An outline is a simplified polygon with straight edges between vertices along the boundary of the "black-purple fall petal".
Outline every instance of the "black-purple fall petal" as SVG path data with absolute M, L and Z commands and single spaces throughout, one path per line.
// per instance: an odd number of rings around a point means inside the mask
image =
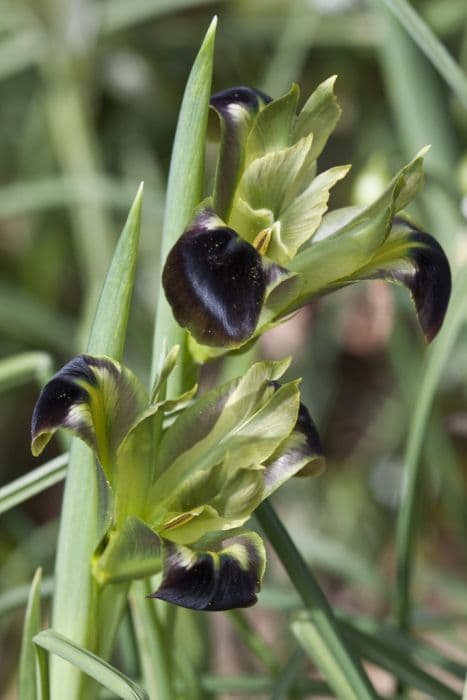
M 101 463 L 108 461 L 109 453 L 114 453 L 145 401 L 144 391 L 137 379 L 129 370 L 108 357 L 82 354 L 69 361 L 42 389 L 33 412 L 31 429 L 32 437 L 32 451 L 35 456 L 41 453 L 58 428 L 68 429 L 83 440 L 98 453 Z
M 158 590 L 150 596 L 193 610 L 218 611 L 252 606 L 256 601 L 264 570 L 265 560 L 264 547 L 260 538 L 254 533 L 249 533 L 236 538 L 233 544 L 217 552 L 192 550 L 187 547 L 164 542 L 163 580 Z
M 265 465 L 264 479 L 265 483 L 265 495 L 269 496 L 283 483 L 293 476 L 308 476 L 320 474 L 325 468 L 325 460 L 318 431 L 306 406 L 300 403 L 296 425 L 289 437 L 281 444 Z M 277 382 L 272 382 L 277 388 L 281 385 Z
M 406 250 L 404 256 L 410 263 L 409 267 L 394 268 L 389 270 L 389 274 L 393 279 L 402 283 L 410 290 L 416 309 L 420 325 L 428 342 L 434 339 L 441 327 L 449 302 L 451 291 L 451 273 L 448 260 L 440 244 L 430 235 L 417 229 L 399 217 L 393 220 L 394 225 L 408 228 L 405 243 Z
M 223 226 L 213 228 L 194 226 L 185 232 L 170 251 L 163 272 L 163 284 L 166 295 L 178 323 L 189 330 L 199 343 L 214 346 L 228 346 L 243 342 L 252 335 L 257 325 L 270 275 L 270 269 L 263 264 L 263 258 L 252 245 L 240 238 L 234 230 Z
M 249 132 L 253 125 L 255 117 L 262 107 L 270 101 L 269 97 L 260 91 L 247 87 L 239 86 L 224 90 L 213 95 L 210 104 L 220 116 L 221 124 L 221 134 L 218 161 L 216 171 L 214 193 L 214 206 L 217 213 L 222 219 L 227 219 L 230 213 L 233 199 L 244 162 L 245 148 Z

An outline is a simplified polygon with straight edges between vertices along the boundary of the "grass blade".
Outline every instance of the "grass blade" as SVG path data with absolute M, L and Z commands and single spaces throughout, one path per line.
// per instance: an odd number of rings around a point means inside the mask
M 302 600 L 307 607 L 307 625 L 297 627 L 293 630 L 306 652 L 310 654 L 331 687 L 341 700 L 373 700 L 377 697 L 361 664 L 352 654 L 339 630 L 339 626 L 331 607 L 290 537 L 270 504 L 266 501 L 259 506 L 255 513 L 261 526 L 275 550 Z
M 213 64 L 214 43 L 217 18 L 214 18 L 209 28 L 190 72 L 181 107 L 174 142 L 168 182 L 166 206 L 162 230 L 161 259 L 161 269 L 171 248 L 186 227 L 195 208 L 202 198 L 203 185 L 205 144 Z M 181 348 L 178 366 L 172 374 L 169 380 L 168 396 L 183 392 L 183 380 L 180 369 L 184 364 L 184 355 L 186 355 L 186 331 L 180 328 L 173 318 L 171 309 L 162 290 L 158 299 L 152 361 L 151 386 L 157 371 L 158 365 L 164 346 L 168 349 L 178 343 Z
M 24 585 L 16 586 L 0 594 L 0 617 L 1 617 L 22 608 L 27 604 L 29 598 L 31 587 L 29 583 Z M 41 588 L 41 598 L 50 598 L 53 592 L 53 577 L 47 577 L 42 579 Z
M 406 0 L 380 0 L 400 22 L 415 42 L 428 58 L 467 110 L 467 77 L 445 48 L 422 19 Z
M 0 391 L 4 391 L 30 381 L 37 381 L 40 386 L 47 381 L 52 372 L 52 362 L 49 354 L 41 352 L 31 352 L 29 353 L 22 353 L 0 360 Z
M 420 474 L 420 457 L 424 441 L 424 437 L 435 393 L 443 372 L 467 315 L 467 307 L 465 303 L 467 296 L 467 271 L 465 267 L 458 271 L 455 281 L 451 301 L 442 331 L 429 353 L 426 367 L 420 382 L 418 397 L 409 428 L 409 435 L 405 455 L 405 477 L 403 482 L 396 534 L 397 576 L 395 604 L 395 612 L 400 629 L 405 629 L 409 626 L 410 606 L 410 590 L 412 575 L 416 519 L 416 508 Z
M 67 453 L 55 458 L 8 484 L 0 488 L 0 514 L 5 512 L 64 479 L 69 458 Z
M 342 621 L 343 629 L 351 642 L 359 651 L 361 655 L 381 667 L 391 672 L 396 678 L 409 686 L 417 689 L 438 700 L 459 700 L 458 694 L 446 685 L 417 666 L 405 652 L 390 648 L 387 644 L 382 643 L 377 636 L 367 634 Z
M 130 596 L 130 605 L 141 663 L 146 685 L 151 695 L 159 700 L 171 700 L 173 696 L 171 685 L 171 680 L 167 672 L 170 666 L 169 655 L 173 652 L 164 644 L 163 637 L 162 624 L 157 612 L 154 602 L 146 597 L 151 591 L 147 581 L 136 581 L 133 586 Z
M 53 625 L 56 630 L 80 645 L 88 645 L 96 621 L 92 619 L 93 585 L 90 570 L 90 561 L 96 545 L 96 537 L 99 521 L 97 509 L 98 489 L 92 452 L 83 444 L 75 439 L 72 443 L 64 497 L 56 563 L 56 587 L 53 609 Z M 99 301 L 88 345 L 88 351 L 97 354 L 109 354 L 120 361 L 122 355 L 134 279 L 140 227 L 142 198 L 142 188 L 140 188 L 131 209 L 109 269 Z M 53 661 L 51 665 L 51 679 L 53 696 L 74 700 L 78 695 L 80 684 L 80 675 L 59 661 Z
M 119 697 L 125 700 L 149 700 L 149 697 L 144 690 L 139 687 L 115 668 L 90 652 L 80 647 L 61 635 L 50 629 L 39 633 L 33 639 L 35 644 L 51 653 L 60 657 L 82 671 Z
M 19 698 L 22 700 L 37 700 L 36 681 L 36 663 L 35 652 L 33 644 L 33 638 L 40 630 L 41 621 L 40 616 L 40 604 L 42 571 L 39 567 L 34 575 L 30 590 L 23 629 L 20 660 L 18 688 L 19 692 Z
M 188 10 L 192 7 L 197 7 L 208 4 L 212 4 L 217 0 L 135 0 L 130 4 L 125 0 L 107 0 L 103 7 L 102 26 L 104 32 L 111 32 L 120 30 L 139 23 L 155 19 L 165 14 Z

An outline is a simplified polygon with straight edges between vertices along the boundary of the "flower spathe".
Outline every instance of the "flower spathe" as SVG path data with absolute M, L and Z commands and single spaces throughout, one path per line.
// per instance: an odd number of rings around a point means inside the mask
M 221 610 L 254 604 L 265 567 L 264 544 L 259 536 L 242 528 L 260 502 L 292 475 L 318 472 L 324 463 L 316 429 L 300 399 L 297 382 L 277 383 L 289 362 L 255 363 L 245 375 L 229 382 L 192 401 L 195 389 L 173 400 L 162 400 L 163 386 L 175 363 L 176 349 L 170 353 L 150 397 L 130 369 L 106 356 L 79 355 L 62 368 L 44 387 L 38 399 L 32 420 L 32 448 L 35 455 L 42 451 L 56 430 L 63 427 L 84 441 L 96 454 L 96 470 L 105 474 L 106 502 L 111 504 L 107 530 L 93 560 L 93 571 L 99 583 L 106 584 L 147 576 L 162 569 L 162 582 L 154 597 L 197 610 Z M 155 421 L 162 419 L 163 430 L 156 452 L 154 448 Z M 178 408 L 178 418 L 166 428 L 163 420 Z
M 352 207 L 327 212 L 330 190 L 349 171 L 349 166 L 338 166 L 317 174 L 317 159 L 340 115 L 333 91 L 334 77 L 320 85 L 297 115 L 298 88 L 294 85 L 287 95 L 273 101 L 247 88 L 233 88 L 213 97 L 212 103 L 221 120 L 221 138 L 214 194 L 196 210 L 192 221 L 169 253 L 163 273 L 164 290 L 178 322 L 190 331 L 192 356 L 200 361 L 231 348 L 239 348 L 317 297 L 360 280 L 382 278 L 406 286 L 412 295 L 421 327 L 427 340 L 432 340 L 441 326 L 450 297 L 451 279 L 449 264 L 441 247 L 432 236 L 419 230 L 402 212 L 422 185 L 423 150 L 399 172 L 376 201 L 366 208 Z

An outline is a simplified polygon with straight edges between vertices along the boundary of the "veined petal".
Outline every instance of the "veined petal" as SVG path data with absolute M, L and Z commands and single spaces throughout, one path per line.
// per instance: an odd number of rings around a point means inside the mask
M 192 226 L 188 228 L 170 251 L 163 272 L 163 284 L 166 295 L 178 323 L 189 330 L 197 341 L 205 345 L 220 346 L 234 346 L 242 343 L 254 333 L 269 282 L 282 273 L 279 267 L 263 259 L 254 247 L 240 238 L 234 230 L 219 224 L 219 220 L 212 212 L 202 211 Z
M 264 481 L 264 491 L 263 498 L 267 498 L 280 486 L 292 476 L 314 476 L 320 474 L 325 468 L 325 460 L 318 432 L 308 410 L 304 404 L 300 403 L 297 421 L 294 429 L 265 464 Z M 276 387 L 280 387 L 279 382 L 273 382 Z
M 319 156 L 336 125 L 341 115 L 341 111 L 334 94 L 334 84 L 337 76 L 332 76 L 318 86 L 308 99 L 297 118 L 295 123 L 294 136 L 295 141 L 310 133 L 314 133 L 314 139 L 310 155 L 313 160 Z
M 36 404 L 32 419 L 32 451 L 35 456 L 40 454 L 58 428 L 68 429 L 94 449 L 107 475 L 110 456 L 114 454 L 126 433 L 143 407 L 146 399 L 144 390 L 135 376 L 127 369 L 107 356 L 94 356 L 83 354 L 76 357 L 63 367 L 43 388 Z
M 264 572 L 266 555 L 261 538 L 255 533 L 244 533 L 228 546 L 218 551 L 198 551 L 187 547 L 164 542 L 163 571 L 163 580 L 158 590 L 150 596 L 187 608 L 195 610 L 218 611 L 251 606 L 258 600 L 256 595 L 259 590 Z
M 254 159 L 264 155 L 268 152 L 285 148 L 293 144 L 292 137 L 296 118 L 296 114 L 300 91 L 298 85 L 293 83 L 288 93 L 283 96 L 268 103 L 260 111 L 248 136 L 246 161 L 250 162 Z
M 295 299 L 288 302 L 288 306 L 277 304 L 276 315 L 283 315 L 311 301 L 320 295 L 324 295 L 358 281 L 380 278 L 406 286 L 411 293 L 416 309 L 419 323 L 428 343 L 436 336 L 443 322 L 451 292 L 451 275 L 449 263 L 442 248 L 432 236 L 416 228 L 401 216 L 394 218 L 385 239 L 373 251 L 358 247 L 358 239 L 336 233 L 309 247 L 303 254 L 299 253 L 302 285 L 297 291 Z
M 256 469 L 255 465 L 262 465 L 294 429 L 299 409 L 299 393 L 295 381 L 287 384 L 275 391 L 269 380 L 277 379 L 285 368 L 284 363 L 257 363 L 242 377 L 232 381 L 206 394 L 185 410 L 165 433 L 158 451 L 158 476 L 154 482 L 149 502 L 154 504 L 151 514 L 150 523 L 156 525 L 160 524 L 166 510 L 188 510 L 188 504 L 202 505 L 211 501 L 219 512 L 231 513 L 232 502 L 229 503 L 229 478 L 242 469 Z M 251 480 L 252 492 L 248 487 L 249 498 L 256 499 L 256 478 Z M 226 460 L 229 465 L 227 475 L 220 474 L 220 465 L 225 466 Z M 203 472 L 211 472 L 212 476 L 203 487 Z M 174 500 L 180 492 L 184 499 L 175 505 Z M 216 483 L 217 476 L 222 476 L 223 487 Z M 216 501 L 216 494 L 222 494 L 222 502 Z M 224 485 L 228 490 L 223 492 Z
M 214 205 L 216 211 L 223 218 L 227 219 L 230 212 L 232 201 L 245 158 L 245 147 L 248 134 L 260 109 L 270 101 L 269 97 L 260 91 L 243 86 L 239 86 L 222 91 L 212 96 L 211 105 L 221 117 L 221 136 L 215 180 Z

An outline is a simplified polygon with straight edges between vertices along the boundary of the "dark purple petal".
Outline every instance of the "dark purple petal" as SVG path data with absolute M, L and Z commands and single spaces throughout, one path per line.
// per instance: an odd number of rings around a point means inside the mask
M 251 606 L 256 602 L 264 570 L 265 558 L 264 547 L 260 538 L 254 533 L 247 533 L 235 539 L 233 544 L 219 551 L 199 551 L 164 541 L 163 580 L 158 590 L 150 596 L 193 610 L 218 611 Z
M 325 469 L 325 460 L 318 432 L 305 404 L 300 403 L 296 425 L 292 433 L 278 448 L 265 465 L 264 479 L 265 483 L 265 497 L 271 495 L 278 487 L 292 476 L 308 476 L 320 474 Z M 279 382 L 273 382 L 274 386 L 279 387 Z
M 40 454 L 58 428 L 68 429 L 87 443 L 92 449 L 96 450 L 102 463 L 106 463 L 115 451 L 146 401 L 145 392 L 134 375 L 120 364 L 105 356 L 98 357 L 82 354 L 67 363 L 42 389 L 33 412 L 32 421 L 32 449 L 34 456 Z
M 394 268 L 389 270 L 389 276 L 409 288 L 417 311 L 418 320 L 428 342 L 432 341 L 439 331 L 443 322 L 447 309 L 451 292 L 451 273 L 449 263 L 441 246 L 432 236 L 413 227 L 398 216 L 393 223 L 407 228 L 405 258 L 411 265 L 407 268 Z
M 234 114 L 239 114 L 239 109 L 243 109 L 247 112 L 254 114 L 258 112 L 260 108 L 271 101 L 270 97 L 260 90 L 244 86 L 238 86 L 220 91 L 212 95 L 210 103 L 213 108 L 224 117 L 228 119 L 235 118 Z
M 169 253 L 163 272 L 163 284 L 166 295 L 178 323 L 189 330 L 199 343 L 214 346 L 228 346 L 242 343 L 252 335 L 256 327 L 265 296 L 267 285 L 277 272 L 276 267 L 268 265 L 253 246 L 239 237 L 234 230 L 224 226 L 210 228 L 196 225 L 185 232 Z
M 64 366 L 43 388 L 36 403 L 32 417 L 31 434 L 33 455 L 39 455 L 59 427 L 70 429 L 80 433 L 88 444 L 94 445 L 94 432 L 90 414 L 87 408 L 89 394 L 86 385 L 96 386 L 97 382 L 85 355 L 79 355 Z
M 221 119 L 221 135 L 214 190 L 214 209 L 221 218 L 227 220 L 230 213 L 233 199 L 244 162 L 246 141 L 257 114 L 262 107 L 270 101 L 269 97 L 260 91 L 247 87 L 239 86 L 216 93 L 211 99 L 211 105 L 217 112 Z

